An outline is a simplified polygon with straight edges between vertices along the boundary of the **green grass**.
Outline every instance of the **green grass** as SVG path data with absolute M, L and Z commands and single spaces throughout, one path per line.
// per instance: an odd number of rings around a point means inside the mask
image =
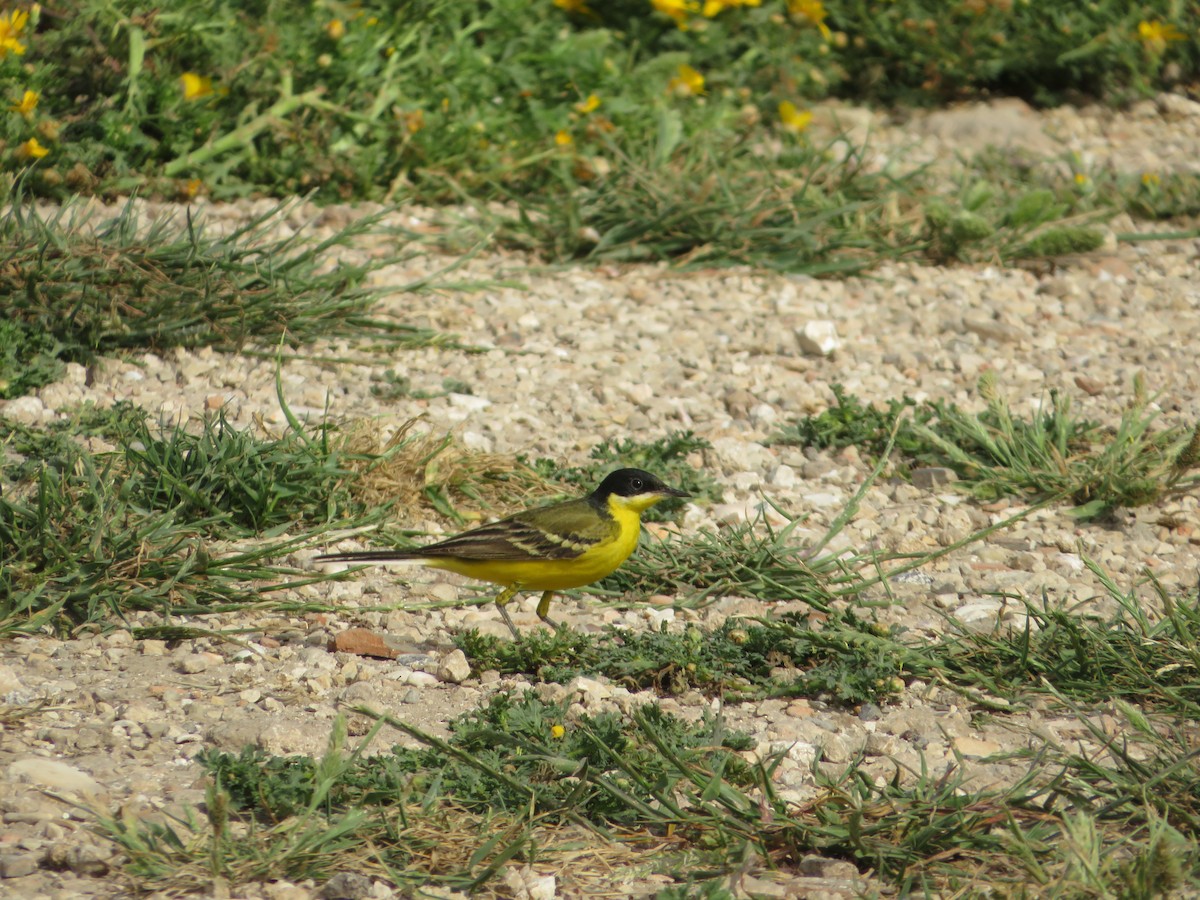
M 1200 618 L 1200 598 L 1169 596 L 1150 583 L 1166 615 L 1151 624 L 1138 588 L 1121 589 L 1104 575 L 1105 590 L 1121 604 L 1118 616 L 1108 621 L 1047 610 L 1033 628 L 905 642 L 913 676 L 952 685 L 969 703 L 972 691 L 995 697 L 1038 697 L 1041 710 L 1079 721 L 1091 743 L 1064 746 L 1042 737 L 1006 757 L 1013 775 L 979 785 L 965 759 L 944 769 L 895 765 L 891 779 L 878 777 L 878 762 L 860 755 L 841 765 L 814 761 L 809 800 L 786 799 L 775 785 L 783 754 L 743 759 L 748 740 L 713 717 L 688 725 L 649 704 L 630 714 L 580 712 L 532 694 L 497 694 L 451 724 L 445 740 L 390 716 L 356 709 L 413 737 L 418 746 L 367 756 L 374 731 L 350 754 L 337 727 L 325 758 L 273 757 L 249 748 L 238 754 L 207 750 L 199 759 L 213 783 L 206 813 L 161 824 L 102 817 L 99 825 L 129 855 L 129 871 L 145 889 L 185 890 L 216 874 L 236 883 L 277 878 L 328 877 L 347 857 L 401 885 L 444 884 L 486 890 L 506 864 L 548 866 L 570 885 L 598 885 L 606 877 L 630 878 L 645 862 L 621 854 L 621 847 L 656 847 L 654 870 L 676 879 L 676 890 L 713 890 L 755 858 L 789 874 L 808 854 L 846 860 L 897 894 L 975 892 L 983 882 L 1007 893 L 1058 896 L 1156 896 L 1200 879 L 1200 769 L 1195 748 L 1194 634 Z M 563 867 L 583 833 L 605 867 Z M 1103 727 L 1092 713 L 1094 702 L 1104 703 L 1117 728 Z M 997 721 L 1021 709 L 990 705 Z
M 10 396 L 15 382 L 32 389 L 57 374 L 53 360 L 88 362 L 99 355 L 124 351 L 208 347 L 226 351 L 287 345 L 295 347 L 335 338 L 374 339 L 399 348 L 454 344 L 447 336 L 370 316 L 381 289 L 367 285 L 368 276 L 382 266 L 402 261 L 402 255 L 358 264 L 334 262 L 339 252 L 380 229 L 380 215 L 365 215 L 326 238 L 308 240 L 301 229 L 284 238 L 274 233 L 290 206 L 284 203 L 254 216 L 226 235 L 210 235 L 201 218 L 162 216 L 147 225 L 140 222 L 137 204 L 128 201 L 111 220 L 99 220 L 81 205 L 69 204 L 52 213 L 38 212 L 19 198 L 0 217 L 0 292 L 9 298 L 9 320 L 5 326 L 14 342 L 4 358 L 29 369 L 23 382 L 8 374 Z
M 769 440 L 774 444 L 837 448 L 854 445 L 878 456 L 895 431 L 894 444 L 906 469 L 935 465 L 952 469 L 976 498 L 986 500 L 1013 495 L 1035 499 L 1062 498 L 1075 504 L 1074 513 L 1081 518 L 1104 516 L 1119 508 L 1143 506 L 1192 489 L 1200 480 L 1195 470 L 1200 460 L 1200 425 L 1156 428 L 1157 414 L 1140 380 L 1114 429 L 1076 416 L 1067 395 L 1052 391 L 1042 408 L 1030 419 L 1016 416 L 991 375 L 980 380 L 979 391 L 988 404 L 983 413 L 971 414 L 952 404 L 936 401 L 919 404 L 907 397 L 889 401 L 886 409 L 874 408 L 835 385 L 833 408 L 785 426 Z
M 144 886 L 199 887 L 200 880 L 222 877 L 233 883 L 280 878 L 327 877 L 354 858 L 358 870 L 385 872 L 402 885 L 441 883 L 463 888 L 486 883 L 509 858 L 530 858 L 555 853 L 554 841 L 534 841 L 534 829 L 582 823 L 589 829 L 624 831 L 637 827 L 647 808 L 680 779 L 679 764 L 710 768 L 730 784 L 750 785 L 751 769 L 732 750 L 748 748 L 750 739 L 709 718 L 693 726 L 650 706 L 631 719 L 611 713 L 568 718 L 567 703 L 547 703 L 532 695 L 498 694 L 477 710 L 456 720 L 446 741 L 396 722 L 422 744 L 366 757 L 370 736 L 352 753 L 345 753 L 344 723 L 335 728 L 328 753 L 321 759 L 273 757 L 249 748 L 238 755 L 208 750 L 197 758 L 213 780 L 205 819 L 198 816 L 155 824 L 106 818 L 99 824 L 130 856 L 129 872 Z M 473 842 L 458 855 L 455 848 L 465 840 Z
M 377 461 L 350 451 L 346 438 L 325 422 L 308 431 L 292 414 L 279 394 L 289 429 L 280 437 L 265 437 L 232 427 L 222 411 L 194 425 L 151 425 L 145 412 L 126 402 L 106 410 L 85 407 L 77 417 L 45 432 L 0 420 L 0 471 L 6 490 L 0 501 L 0 633 L 49 629 L 62 634 L 83 623 L 111 627 L 135 613 L 155 612 L 168 624 L 176 616 L 228 611 L 270 601 L 273 593 L 297 586 L 302 573 L 275 562 L 337 525 L 360 527 L 377 521 L 384 510 L 357 503 L 346 488 L 352 466 Z M 113 450 L 91 452 L 82 440 L 91 433 L 111 441 Z M 233 544 L 236 538 L 255 538 L 251 544 Z
M 605 3 L 600 10 L 506 0 L 407 4 L 402 10 L 320 4 L 299 17 L 288 4 L 168 3 L 149 17 L 132 4 L 80 0 L 68 16 L 35 16 L 20 35 L 26 52 L 0 57 L 0 70 L 13 84 L 10 108 L 0 120 L 0 139 L 15 150 L 0 160 L 0 192 L 24 189 L 61 199 L 78 194 L 144 192 L 173 199 L 317 193 L 323 201 L 361 199 L 475 206 L 476 216 L 442 238 L 455 247 L 464 237 L 533 251 L 548 260 L 659 261 L 695 266 L 742 264 L 827 275 L 856 271 L 899 256 L 939 261 L 1043 258 L 1095 248 L 1102 237 L 1095 223 L 1121 209 L 1152 219 L 1192 209 L 1200 178 L 1166 173 L 1085 173 L 1085 182 L 967 162 L 960 184 L 948 189 L 919 173 L 876 172 L 868 164 L 870 146 L 845 153 L 834 134 L 814 137 L 802 115 L 808 105 L 833 95 L 862 104 L 924 104 L 1011 93 L 1053 103 L 1095 90 L 1114 103 L 1164 89 L 1163 72 L 1185 85 L 1200 62 L 1192 40 L 1200 17 L 1170 0 L 1139 4 L 952 4 L 933 19 L 919 0 L 898 0 L 882 12 L 857 0 L 819 4 L 766 0 L 759 7 L 698 3 L 682 29 L 647 0 Z M 26 89 L 38 97 L 23 109 Z
M 665 695 L 680 695 L 692 690 L 739 699 L 794 696 L 817 697 L 842 705 L 891 699 L 902 686 L 910 651 L 892 634 L 851 614 L 839 614 L 822 623 L 791 613 L 772 620 L 731 619 L 712 631 L 691 626 L 681 631 L 622 632 L 610 628 L 601 637 L 586 637 L 569 631 L 556 633 L 540 631 L 517 642 L 504 641 L 472 631 L 458 636 L 455 643 L 465 652 L 475 672 L 492 669 L 506 675 L 519 674 L 550 682 L 569 683 L 576 675 L 601 676 L 631 690 L 649 689 Z

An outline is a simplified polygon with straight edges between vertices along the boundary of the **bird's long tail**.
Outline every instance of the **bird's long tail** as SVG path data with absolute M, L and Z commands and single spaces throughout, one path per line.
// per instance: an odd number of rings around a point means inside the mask
M 328 554 L 315 557 L 313 561 L 321 563 L 334 563 L 338 562 L 349 563 L 371 563 L 409 561 L 417 562 L 426 558 L 419 553 L 413 552 L 384 550 L 382 551 L 368 551 Z

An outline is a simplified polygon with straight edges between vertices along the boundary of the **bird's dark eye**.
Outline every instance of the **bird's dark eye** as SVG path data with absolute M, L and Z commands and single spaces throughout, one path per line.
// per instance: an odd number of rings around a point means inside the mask
M 630 487 L 634 490 L 640 492 L 643 488 L 643 483 L 642 479 L 638 478 L 633 478 L 630 482 Z

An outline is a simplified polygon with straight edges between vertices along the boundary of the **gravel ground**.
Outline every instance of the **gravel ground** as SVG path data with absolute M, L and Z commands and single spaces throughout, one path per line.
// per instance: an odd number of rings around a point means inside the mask
M 1200 332 L 1196 241 L 1123 245 L 1045 272 L 989 267 L 936 268 L 898 264 L 842 282 L 729 270 L 682 274 L 657 267 L 529 270 L 521 257 L 497 256 L 473 259 L 461 277 L 518 281 L 521 286 L 442 295 L 397 295 L 385 307 L 400 320 L 455 332 L 484 354 L 432 349 L 373 357 L 348 346 L 324 348 L 362 363 L 287 362 L 281 377 L 290 405 L 300 415 L 375 418 L 388 428 L 419 414 L 431 432 L 452 431 L 470 449 L 549 456 L 578 465 L 597 441 L 628 436 L 650 441 L 673 429 L 691 429 L 714 445 L 699 461 L 726 488 L 726 502 L 713 509 L 688 508 L 683 528 L 718 527 L 756 515 L 765 498 L 808 520 L 797 540 L 822 533 L 870 470 L 855 450 L 817 454 L 760 443 L 781 424 L 828 407 L 834 382 L 867 400 L 942 398 L 978 410 L 975 382 L 989 368 L 1020 413 L 1032 412 L 1052 388 L 1069 395 L 1082 416 L 1115 423 L 1140 372 L 1169 424 L 1200 418 L 1199 373 L 1190 336 Z M 206 746 L 235 750 L 250 742 L 276 754 L 320 752 L 339 708 L 366 701 L 431 731 L 514 681 L 467 671 L 449 636 L 469 626 L 506 633 L 491 607 L 375 612 L 363 608 L 472 596 L 455 577 L 415 569 L 401 578 L 379 570 L 350 583 L 303 587 L 295 594 L 339 605 L 338 615 L 213 617 L 203 626 L 251 628 L 245 647 L 198 639 L 175 647 L 118 633 L 65 641 L 33 636 L 0 643 L 0 701 L 28 712 L 0 729 L 0 897 L 117 897 L 127 891 L 112 849 L 87 831 L 87 815 L 63 799 L 114 811 L 179 810 L 204 798 L 193 756 Z M 897 602 L 880 616 L 932 637 L 944 630 L 946 614 L 980 630 L 1020 614 L 995 593 L 1080 601 L 1085 609 L 1112 611 L 1082 557 L 1092 557 L 1125 587 L 1147 568 L 1171 591 L 1196 582 L 1200 542 L 1195 495 L 1123 515 L 1115 528 L 1081 524 L 1060 508 L 1041 511 L 985 542 L 952 554 L 890 585 Z M 880 776 L 924 759 L 936 774 L 963 756 L 976 784 L 1010 780 L 1019 770 L 983 758 L 1048 740 L 1090 742 L 1078 719 L 1034 712 L 976 722 L 960 697 L 939 686 L 913 682 L 894 705 L 850 711 L 811 701 L 766 701 L 726 708 L 732 725 L 753 732 L 762 751 L 790 747 L 779 781 L 785 795 L 804 800 L 814 791 L 808 764 L 818 750 L 835 766 L 864 748 Z M 1166 96 L 1119 115 L 1098 108 L 1033 112 L 1014 102 L 913 116 L 901 124 L 854 108 L 825 111 L 870 134 L 877 165 L 939 163 L 980 143 L 1014 143 L 1044 154 L 1075 152 L 1091 164 L 1158 172 L 1200 166 L 1200 106 Z M 89 384 L 80 366 L 38 395 L 0 404 L 3 415 L 29 422 L 48 422 L 72 404 L 126 399 L 174 418 L 226 405 L 235 423 L 281 423 L 272 360 L 199 351 L 106 360 Z M 974 504 L 947 488 L 880 482 L 871 488 L 840 540 L 847 546 L 919 553 L 941 547 L 1020 510 L 1016 503 Z M 568 598 L 555 607 L 576 628 L 718 620 L 768 605 L 730 596 L 703 611 L 620 610 Z M 327 651 L 329 638 L 355 625 L 388 632 L 422 651 L 392 662 Z M 382 402 L 369 393 L 370 379 L 386 370 L 410 378 L 413 388 L 437 391 L 448 376 L 471 385 L 472 394 Z M 640 700 L 614 685 L 588 680 L 567 687 L 589 711 Z M 833 896 L 854 896 L 871 886 L 835 864 L 812 873 Z M 299 207 L 281 228 L 317 218 L 317 233 L 339 226 L 356 211 Z M 234 896 L 307 900 L 313 885 L 274 885 L 236 891 Z M 440 268 L 448 260 L 423 257 L 378 277 L 396 285 Z M 837 346 L 828 355 L 805 352 L 814 322 L 832 324 Z M 230 226 L 262 205 L 248 203 L 206 210 L 211 223 Z M 519 627 L 534 626 L 533 598 L 510 606 Z M 683 695 L 665 705 L 694 716 L 707 700 Z M 401 217 L 412 226 L 429 218 L 413 209 Z M 1106 729 L 1116 722 L 1098 708 L 1095 720 Z

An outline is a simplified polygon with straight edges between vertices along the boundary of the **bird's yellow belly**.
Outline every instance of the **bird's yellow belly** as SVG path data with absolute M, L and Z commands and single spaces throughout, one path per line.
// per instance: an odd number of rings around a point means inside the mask
M 459 558 L 433 559 L 426 561 L 427 565 L 455 572 L 478 580 L 530 590 L 560 590 L 578 587 L 600 580 L 618 568 L 636 548 L 640 532 L 640 520 L 636 514 L 632 514 L 634 522 L 628 523 L 622 522 L 617 539 L 593 547 L 574 559 L 555 560 L 551 559 L 514 561 L 498 560 L 468 560 Z

